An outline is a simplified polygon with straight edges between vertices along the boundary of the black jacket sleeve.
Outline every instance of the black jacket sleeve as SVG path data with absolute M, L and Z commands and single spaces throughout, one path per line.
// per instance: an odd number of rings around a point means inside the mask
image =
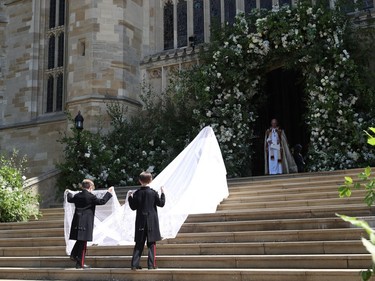
M 155 201 L 157 206 L 162 207 L 164 207 L 165 203 L 165 195 L 163 192 L 159 198 L 159 196 L 157 192 L 155 192 L 156 199 Z
M 136 193 L 134 193 L 133 196 L 129 196 L 128 198 L 129 204 L 130 207 L 133 211 L 138 209 L 138 202 Z
M 97 205 L 102 205 L 106 204 L 109 200 L 111 197 L 112 199 L 112 194 L 109 192 L 108 192 L 102 197 L 104 198 L 99 198 L 95 197 L 94 204 Z
M 74 195 L 72 193 L 68 192 L 67 195 L 67 201 L 70 203 L 74 203 L 75 199 L 74 201 Z

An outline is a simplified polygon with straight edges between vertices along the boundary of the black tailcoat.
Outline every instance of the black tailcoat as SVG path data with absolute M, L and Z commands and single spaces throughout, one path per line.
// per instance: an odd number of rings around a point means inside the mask
M 67 199 L 69 203 L 75 203 L 75 211 L 71 226 L 70 235 L 69 239 L 74 240 L 88 241 L 92 241 L 93 237 L 94 219 L 96 205 L 102 205 L 106 204 L 108 200 L 112 197 L 112 193 L 107 192 L 102 199 L 98 198 L 93 194 L 88 191 L 85 189 L 75 195 L 68 193 L 67 195 Z
M 165 205 L 165 196 L 163 192 L 160 197 L 156 191 L 147 186 L 139 189 L 133 194 L 133 197 L 129 196 L 129 204 L 131 209 L 137 211 L 136 217 L 135 232 L 135 242 L 141 243 L 142 239 L 144 236 L 144 231 L 147 231 L 147 242 L 153 242 L 161 240 L 161 236 L 159 227 L 159 223 L 157 210 L 157 206 L 162 207 Z M 145 230 L 146 225 L 147 229 Z

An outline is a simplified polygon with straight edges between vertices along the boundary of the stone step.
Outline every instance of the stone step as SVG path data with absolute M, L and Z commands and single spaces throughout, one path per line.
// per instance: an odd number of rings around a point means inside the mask
M 95 268 L 88 270 L 82 270 L 59 268 L 39 268 L 5 267 L 0 269 L 0 276 L 4 279 L 22 279 L 67 280 L 97 281 L 102 280 L 113 280 L 126 281 L 130 280 L 157 281 L 221 281 L 235 280 L 248 281 L 252 280 L 261 281 L 347 281 L 359 280 L 360 269 L 169 269 L 131 271 L 130 269 L 113 268 L 109 269 Z
M 0 223 L 0 231 L 5 230 L 11 230 L 28 229 L 32 230 L 33 229 L 43 229 L 58 228 L 62 228 L 64 227 L 63 214 L 59 219 L 55 220 L 47 221 L 49 220 L 37 220 L 26 222 L 18 222 Z
M 334 199 L 338 199 L 338 192 L 336 189 L 335 191 L 325 192 L 316 192 L 292 193 L 283 194 L 275 193 L 267 195 L 259 195 L 259 194 L 255 196 L 247 194 L 236 195 L 236 196 L 232 194 L 220 204 L 235 203 L 233 202 L 240 203 L 262 202 L 281 201 L 307 200 L 313 200 L 330 199 L 328 198 Z M 352 197 L 359 197 L 364 198 L 365 194 L 365 190 L 354 190 L 352 193 Z
M 283 208 L 256 209 L 254 210 L 220 210 L 213 214 L 200 214 L 192 215 L 187 218 L 186 222 L 190 223 L 197 222 L 209 222 L 232 221 L 261 220 L 275 219 L 293 219 L 316 218 L 320 218 L 335 217 L 336 213 L 349 215 L 350 216 L 363 217 L 372 216 L 375 212 L 375 207 L 369 207 L 362 204 L 352 204 L 354 205 L 320 206 L 299 207 Z
M 64 231 L 63 227 L 59 227 L 61 228 L 55 228 L 35 229 L 24 229 L 4 230 L 0 230 L 0 240 L 6 238 L 21 238 L 42 237 L 63 237 L 64 235 Z
M 157 255 L 251 255 L 279 255 L 302 254 L 366 254 L 368 253 L 358 238 L 354 240 L 320 241 L 264 242 L 222 243 L 184 243 L 177 244 L 173 243 L 169 244 L 165 241 L 157 245 Z M 51 246 L 26 246 L 1 246 L 0 251 L 0 256 L 8 257 L 33 256 L 66 256 L 64 240 L 60 239 L 61 245 L 55 244 Z M 132 255 L 133 249 L 133 245 L 127 246 L 88 246 L 88 256 L 105 256 Z
M 254 242 L 265 242 L 288 241 L 321 241 L 344 240 L 349 240 L 360 239 L 364 232 L 360 229 L 356 228 L 340 229 L 319 229 L 297 230 L 280 230 L 258 231 L 234 231 L 229 228 L 224 232 L 214 232 L 180 233 L 173 239 L 164 240 L 163 243 L 173 244 L 184 243 L 223 243 Z M 61 235 L 53 236 L 53 232 L 49 234 L 49 230 L 45 230 L 45 233 L 36 232 L 34 233 L 29 233 L 24 229 L 25 234 L 23 236 L 21 232 L 17 233 L 17 237 L 13 237 L 0 234 L 0 245 L 8 246 L 27 241 L 31 243 L 38 243 L 38 241 L 44 245 L 48 243 L 58 242 L 58 239 L 63 240 L 64 235 L 61 229 Z
M 212 222 L 184 223 L 179 232 L 179 233 L 200 232 L 225 231 L 229 229 L 233 231 L 254 231 L 277 230 L 292 230 L 317 229 L 350 228 L 351 224 L 342 220 L 341 218 L 336 217 L 334 218 L 327 218 L 289 219 L 274 220 L 244 221 L 236 221 Z M 367 221 L 375 219 L 375 217 L 366 217 Z
M 371 263 L 371 255 L 367 254 L 359 254 L 353 255 L 201 255 L 157 256 L 157 263 L 159 268 L 194 268 L 198 269 L 213 268 L 217 269 L 244 268 L 261 268 L 316 269 L 362 269 L 368 267 Z M 68 257 L 50 256 L 44 257 L 0 257 L 0 267 L 20 267 L 29 268 L 33 267 L 54 268 L 70 268 L 76 266 Z M 95 268 L 130 268 L 131 256 L 87 256 L 86 263 Z M 148 267 L 145 263 L 147 257 L 143 256 L 141 265 Z
M 307 200 L 274 201 L 268 202 L 224 202 L 216 209 L 220 210 L 224 210 L 247 209 L 247 210 L 252 209 L 261 209 L 274 208 L 297 207 L 323 206 L 338 205 L 342 205 L 359 204 L 364 203 L 364 197 L 352 197 L 350 198 L 331 198 L 316 200 L 317 199 Z

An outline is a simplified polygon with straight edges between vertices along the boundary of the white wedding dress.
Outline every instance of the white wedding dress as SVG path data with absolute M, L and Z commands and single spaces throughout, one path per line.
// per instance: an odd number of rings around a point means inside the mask
M 217 140 L 211 127 L 205 127 L 189 145 L 156 177 L 150 185 L 154 189 L 160 192 L 160 187 L 164 186 L 166 198 L 166 205 L 162 208 L 158 208 L 161 235 L 164 239 L 175 238 L 179 230 L 189 214 L 214 213 L 219 203 L 228 196 L 228 189 L 226 177 L 226 170 Z M 125 204 L 121 207 L 115 192 L 106 205 L 96 207 L 93 241 L 89 245 L 109 246 L 118 245 L 129 245 L 134 243 L 135 212 L 130 209 L 127 198 Z M 70 228 L 74 212 L 74 204 L 68 203 L 64 194 L 64 228 L 67 254 L 69 255 L 75 242 L 69 239 Z M 96 196 L 103 196 L 107 190 L 93 191 Z

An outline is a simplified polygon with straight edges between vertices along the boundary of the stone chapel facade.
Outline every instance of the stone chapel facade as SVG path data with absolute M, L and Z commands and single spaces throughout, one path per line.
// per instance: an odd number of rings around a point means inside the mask
M 249 11 L 254 8 L 262 8 L 271 9 L 273 5 L 294 4 L 296 0 L 0 0 L 0 151 L 9 151 L 16 149 L 29 157 L 30 176 L 36 176 L 54 169 L 56 162 L 60 160 L 63 148 L 57 141 L 61 132 L 67 131 L 70 125 L 64 112 L 68 111 L 74 117 L 80 109 L 85 119 L 84 128 L 95 130 L 99 115 L 106 123 L 106 104 L 114 101 L 123 103 L 129 107 L 129 114 L 142 107 L 138 97 L 141 91 L 141 84 L 144 79 L 150 83 L 156 91 L 163 90 L 168 85 L 168 73 L 198 61 L 197 50 L 191 46 L 210 41 L 210 26 L 213 21 L 232 23 L 236 13 Z M 373 9 L 375 0 L 369 0 L 369 7 Z

